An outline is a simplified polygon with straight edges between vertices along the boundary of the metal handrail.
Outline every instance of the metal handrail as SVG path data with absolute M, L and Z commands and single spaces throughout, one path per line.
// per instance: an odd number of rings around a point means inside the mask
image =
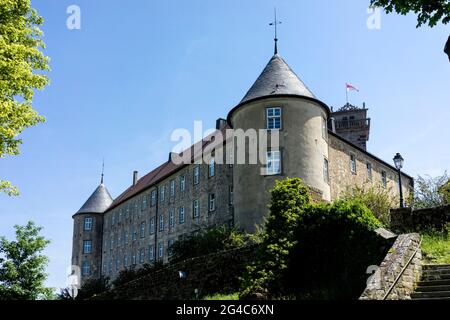
M 392 284 L 387 292 L 384 296 L 382 300 L 386 300 L 388 296 L 389 296 L 393 289 L 396 285 L 402 276 L 403 274 L 409 266 L 419 250 L 421 249 L 421 246 L 423 238 L 421 235 L 420 241 L 418 247 L 412 255 L 410 259 L 409 259 L 407 263 L 403 268 L 399 275 L 397 277 L 393 284 Z

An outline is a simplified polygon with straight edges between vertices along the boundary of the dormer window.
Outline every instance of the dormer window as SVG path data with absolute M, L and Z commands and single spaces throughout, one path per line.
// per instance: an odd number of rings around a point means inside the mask
M 266 109 L 267 115 L 267 129 L 270 130 L 281 130 L 282 124 L 282 118 L 281 120 L 282 111 L 280 107 L 270 107 Z

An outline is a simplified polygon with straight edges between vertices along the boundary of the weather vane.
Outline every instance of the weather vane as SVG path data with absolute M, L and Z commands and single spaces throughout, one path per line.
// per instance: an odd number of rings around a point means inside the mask
M 278 47 L 277 42 L 278 44 L 277 29 L 279 24 L 282 24 L 282 22 L 277 20 L 277 11 L 275 6 L 274 11 L 274 22 L 273 22 L 268 25 L 273 26 L 274 26 L 275 38 L 274 37 L 275 45 L 275 54 L 278 54 Z

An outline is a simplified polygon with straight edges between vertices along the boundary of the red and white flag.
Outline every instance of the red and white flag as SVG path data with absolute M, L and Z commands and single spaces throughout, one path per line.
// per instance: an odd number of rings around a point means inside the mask
M 352 91 L 352 90 L 355 91 L 359 92 L 359 89 L 352 85 L 353 84 L 346 83 L 347 92 Z

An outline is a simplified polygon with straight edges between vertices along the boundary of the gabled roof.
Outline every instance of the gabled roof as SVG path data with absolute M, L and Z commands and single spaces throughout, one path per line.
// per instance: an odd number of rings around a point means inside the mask
M 108 211 L 113 209 L 140 193 L 156 186 L 160 182 L 188 165 L 189 164 L 176 164 L 169 160 L 137 181 L 136 185 L 131 186 L 118 197 L 114 201 L 109 207 Z M 215 132 L 196 143 L 179 155 L 190 150 L 191 158 L 191 164 L 203 154 L 204 149 L 208 146 L 212 148 L 223 141 L 216 141 L 212 138 L 217 132 Z M 219 130 L 225 140 L 226 134 L 226 130 L 231 128 L 227 125 L 226 125 Z
M 97 188 L 85 203 L 76 214 L 93 213 L 104 213 L 110 206 L 113 202 L 113 199 L 104 184 L 102 182 Z
M 312 93 L 283 59 L 280 55 L 275 54 L 271 59 L 261 74 L 247 93 L 240 103 L 240 104 L 255 99 L 268 96 L 277 95 L 298 95 L 316 99 L 315 95 Z

